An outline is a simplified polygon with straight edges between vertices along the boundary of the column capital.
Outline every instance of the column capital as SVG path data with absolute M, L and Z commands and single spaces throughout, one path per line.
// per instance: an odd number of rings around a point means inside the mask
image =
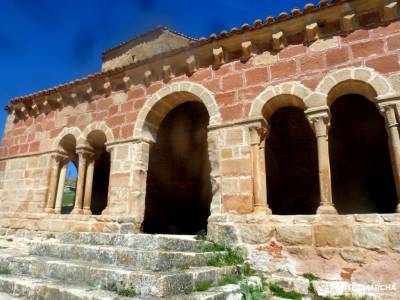
M 263 144 L 263 143 L 268 136 L 269 134 L 269 127 L 265 125 L 252 125 L 247 128 L 249 128 L 250 136 L 250 145 L 259 145 Z
M 56 152 L 51 154 L 51 158 L 56 162 L 59 163 L 63 163 L 68 161 L 69 160 L 69 156 L 68 154 L 63 152 L 58 151 Z
M 331 118 L 329 108 L 328 106 L 325 106 L 321 107 L 308 109 L 304 112 L 311 126 L 315 133 L 316 137 L 328 136 L 327 135 L 328 129 L 330 126 L 330 120 Z
M 78 154 L 79 158 L 92 159 L 97 154 L 93 151 L 94 150 L 87 147 L 81 147 L 76 149 L 76 153 Z

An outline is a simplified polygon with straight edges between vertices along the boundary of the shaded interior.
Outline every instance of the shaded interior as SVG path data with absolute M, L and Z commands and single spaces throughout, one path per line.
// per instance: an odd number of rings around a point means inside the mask
M 208 156 L 207 129 L 209 118 L 208 112 L 203 104 L 198 102 L 186 102 L 171 110 L 162 122 L 158 131 L 156 143 L 152 146 L 150 151 L 145 208 L 145 217 L 142 231 L 149 233 L 194 234 L 201 230 L 205 230 L 207 226 L 207 221 L 210 211 L 211 198 L 210 165 Z
M 319 183 L 317 150 L 316 139 L 311 127 L 308 122 L 302 109 L 296 107 L 291 106 L 278 109 L 269 119 L 270 133 L 266 143 L 267 200 L 273 214 L 287 215 L 304 214 L 315 214 L 319 204 Z
M 359 95 L 352 94 L 339 97 L 331 106 L 331 126 L 329 137 L 333 198 L 338 213 L 346 214 L 357 213 L 394 213 L 396 205 L 396 192 L 392 170 L 390 154 L 388 144 L 388 138 L 383 118 L 373 103 Z

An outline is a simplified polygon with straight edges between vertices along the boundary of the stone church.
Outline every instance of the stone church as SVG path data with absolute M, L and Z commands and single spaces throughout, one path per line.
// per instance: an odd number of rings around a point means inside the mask
M 249 261 L 260 270 L 272 273 L 282 269 L 295 274 L 312 273 L 328 280 L 348 280 L 368 284 L 396 284 L 400 296 L 400 153 L 400 36 L 399 3 L 394 0 L 322 0 L 316 5 L 312 4 L 224 31 L 205 38 L 195 39 L 161 26 L 103 52 L 101 72 L 32 94 L 11 99 L 6 108 L 8 116 L 0 151 L 0 233 L 4 235 L 61 234 L 69 233 L 158 234 L 192 235 L 206 230 L 208 239 L 233 246 L 241 245 L 247 249 Z M 70 209 L 63 207 L 68 166 L 76 168 L 77 177 Z

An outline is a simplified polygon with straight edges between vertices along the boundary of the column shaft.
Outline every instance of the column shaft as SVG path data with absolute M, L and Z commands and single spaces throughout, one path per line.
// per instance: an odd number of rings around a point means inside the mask
M 316 136 L 318 155 L 319 180 L 320 196 L 320 206 L 318 207 L 317 214 L 338 214 L 333 204 L 332 198 L 331 177 L 330 166 L 328 137 L 329 115 L 328 111 L 324 111 L 315 112 L 308 115 L 309 120 L 314 130 Z
M 389 139 L 390 152 L 392 156 L 392 162 L 395 164 L 392 168 L 395 181 L 398 198 L 398 204 L 395 212 L 400 212 L 400 197 L 399 199 L 400 191 L 400 146 L 399 125 L 397 121 L 396 116 L 395 108 L 391 106 L 387 106 L 383 108 L 385 117 L 386 124 L 388 129 Z
M 95 161 L 92 157 L 88 163 L 87 168 L 85 187 L 84 200 L 83 213 L 88 215 L 92 214 L 91 209 L 92 194 L 93 186 L 93 177 L 94 173 Z
M 267 193 L 266 178 L 265 151 L 265 139 L 267 131 L 266 127 L 250 127 L 250 133 L 252 169 L 253 188 L 254 198 L 254 213 L 260 213 L 271 214 L 271 211 L 267 203 Z
M 82 212 L 83 196 L 86 172 L 87 156 L 85 152 L 78 152 L 79 158 L 78 175 L 76 191 L 75 203 L 73 211 L 70 213 L 75 214 L 81 214 Z
M 56 191 L 57 187 L 58 177 L 60 166 L 60 162 L 59 158 L 55 155 L 53 156 L 52 157 L 52 164 L 50 177 L 49 184 L 49 189 L 46 206 L 45 211 L 49 213 L 54 212 L 55 199 L 56 195 Z
M 60 174 L 59 176 L 57 192 L 56 199 L 55 207 L 54 212 L 58 214 L 61 213 L 62 202 L 63 198 L 64 186 L 66 177 L 67 167 L 67 163 L 64 163 L 61 168 Z

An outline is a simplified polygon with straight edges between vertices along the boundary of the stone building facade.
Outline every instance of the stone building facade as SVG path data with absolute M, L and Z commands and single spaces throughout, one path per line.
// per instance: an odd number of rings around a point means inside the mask
M 259 262 L 264 254 L 271 263 L 267 268 L 282 267 L 275 261 L 283 261 L 288 268 L 326 274 L 332 278 L 355 277 L 368 282 L 371 270 L 387 268 L 388 280 L 400 280 L 393 275 L 399 267 L 400 235 L 400 138 L 399 134 L 400 108 L 400 27 L 398 1 L 371 0 L 333 1 L 322 0 L 318 5 L 307 4 L 303 10 L 298 9 L 200 39 L 195 40 L 162 28 L 111 49 L 103 54 L 103 71 L 75 81 L 30 95 L 13 99 L 7 107 L 8 117 L 0 152 L 0 226 L 4 232 L 26 231 L 57 232 L 71 231 L 193 233 L 207 227 L 209 238 L 227 243 L 248 245 L 251 258 Z M 70 160 L 78 167 L 78 177 L 74 208 L 70 214 L 61 214 L 62 194 L 66 165 Z M 100 172 L 107 185 L 96 186 L 95 174 Z M 104 203 L 93 209 L 100 197 Z M 103 196 L 92 196 L 99 188 Z M 190 199 L 189 205 L 181 199 Z

